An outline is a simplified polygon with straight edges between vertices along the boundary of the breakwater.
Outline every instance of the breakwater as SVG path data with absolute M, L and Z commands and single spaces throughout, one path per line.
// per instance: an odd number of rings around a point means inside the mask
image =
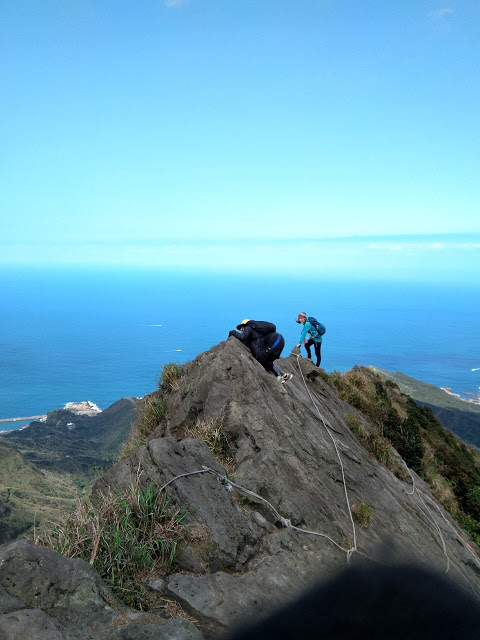
M 46 419 L 46 414 L 42 415 L 38 415 L 26 417 L 20 417 L 10 418 L 0 419 L 0 423 L 10 422 L 23 421 L 27 421 L 42 420 Z

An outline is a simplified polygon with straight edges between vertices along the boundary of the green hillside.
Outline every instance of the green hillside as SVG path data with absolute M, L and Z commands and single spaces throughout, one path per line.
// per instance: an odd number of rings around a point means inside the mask
M 389 453 L 386 443 L 392 444 L 408 466 L 419 474 L 429 485 L 433 494 L 476 543 L 480 545 L 480 455 L 476 449 L 467 445 L 450 430 L 444 428 L 427 403 L 420 403 L 412 396 L 416 389 L 415 380 L 409 378 L 409 396 L 391 376 L 381 376 L 381 371 L 372 367 L 365 368 L 357 366 L 343 375 L 336 372 L 326 379 L 336 387 L 340 396 L 363 414 L 368 420 L 368 429 L 353 414 L 346 419 L 351 429 L 376 458 L 402 477 L 405 471 Z M 427 384 L 433 394 L 435 388 Z
M 12 540 L 22 535 L 32 535 L 34 522 L 38 528 L 45 526 L 49 521 L 58 520 L 58 515 L 62 510 L 67 511 L 75 508 L 78 498 L 82 493 L 78 485 L 70 474 L 59 473 L 40 469 L 24 458 L 21 454 L 10 448 L 0 446 L 0 543 Z
M 40 529 L 58 520 L 61 512 L 70 512 L 75 509 L 78 498 L 88 492 L 96 476 L 95 468 L 105 469 L 118 455 L 121 445 L 126 439 L 136 417 L 136 398 L 124 398 L 96 416 L 77 415 L 69 411 L 57 410 L 50 412 L 45 423 L 33 422 L 24 430 L 0 435 L 0 544 L 23 535 L 32 535 L 34 525 Z
M 50 469 L 74 474 L 86 478 L 93 478 L 92 467 L 103 467 L 109 464 L 111 457 L 117 455 L 121 444 L 126 438 L 136 417 L 136 400 L 132 398 L 123 398 L 96 416 L 77 415 L 70 411 L 59 409 L 48 413 L 46 423 L 32 422 L 26 430 L 14 431 L 0 436 L 0 445 L 14 449 L 19 452 L 27 459 L 42 469 Z M 75 425 L 69 427 L 69 422 Z
M 382 378 L 396 383 L 403 393 L 410 395 L 416 402 L 430 407 L 443 426 L 449 429 L 464 440 L 480 449 L 480 406 L 454 397 L 435 386 L 427 383 L 421 382 L 402 373 L 398 372 L 394 373 L 371 366 L 369 368 Z

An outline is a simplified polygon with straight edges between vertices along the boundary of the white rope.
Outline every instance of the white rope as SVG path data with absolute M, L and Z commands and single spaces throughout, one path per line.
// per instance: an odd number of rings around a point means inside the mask
M 445 518 L 439 506 L 431 497 L 426 494 L 424 495 L 438 511 L 443 520 L 451 529 L 466 547 L 473 557 L 478 566 L 480 567 L 480 560 L 476 554 L 470 546 L 457 531 L 449 520 Z
M 406 492 L 407 495 L 413 495 L 416 489 L 414 476 L 413 475 L 411 472 L 411 471 L 403 459 L 402 460 L 402 461 L 406 469 L 409 474 L 412 481 L 412 490 L 411 492 L 407 491 Z
M 180 478 L 185 477 L 192 475 L 205 473 L 211 470 L 203 466 L 202 470 L 195 471 L 178 475 L 173 478 L 165 484 L 159 489 L 159 493 L 165 489 L 166 487 Z
M 352 554 L 357 551 L 356 532 L 356 528 L 354 522 L 349 500 L 344 468 L 337 442 L 327 425 L 308 387 L 299 363 L 300 355 L 298 354 L 294 354 L 297 358 L 297 365 L 303 381 L 304 385 L 311 400 L 321 420 L 326 431 L 333 443 L 337 456 L 341 470 L 345 496 L 348 512 L 352 527 L 353 535 L 353 545 L 349 550 L 345 550 L 332 540 L 336 546 L 347 552 L 349 561 Z M 326 537 L 324 534 L 316 534 Z
M 424 499 L 425 498 L 437 509 L 442 519 L 451 529 L 457 537 L 466 548 L 470 552 L 478 566 L 480 567 L 480 560 L 468 543 L 463 538 L 443 514 L 438 504 L 429 496 L 418 489 L 416 485 L 414 477 L 404 460 L 402 461 L 410 476 L 412 481 L 412 492 L 406 492 L 407 495 L 417 494 L 427 513 L 427 517 L 430 519 L 438 533 L 442 543 L 443 551 L 447 561 L 446 574 L 449 570 L 450 564 L 453 565 L 460 575 L 468 582 L 474 593 L 477 593 L 470 580 L 450 558 L 447 552 L 445 540 L 442 534 L 440 527 L 434 518 L 430 510 L 427 506 Z M 425 516 L 425 511 L 420 508 Z
M 290 520 L 281 516 L 272 504 L 264 498 L 256 493 L 241 486 L 228 479 L 228 478 L 210 469 L 209 471 L 218 478 L 218 479 L 236 489 L 259 500 L 267 505 L 272 511 L 277 519 L 282 525 L 283 527 L 292 529 L 305 534 L 317 536 L 325 538 L 331 541 L 337 548 L 346 553 L 349 558 L 354 549 L 345 549 L 329 536 L 318 532 L 311 531 L 294 526 Z
M 450 565 L 450 559 L 448 555 L 444 537 L 442 533 L 439 525 L 434 518 L 432 514 L 430 509 L 428 508 L 422 495 L 417 488 L 416 492 L 430 519 L 430 520 L 437 531 L 440 538 L 444 554 L 446 559 L 446 566 L 445 573 L 448 573 Z
M 259 500 L 267 505 L 284 528 L 289 528 L 305 534 L 319 536 L 330 540 L 337 548 L 346 553 L 347 553 L 348 559 L 355 549 L 346 549 L 341 546 L 330 537 L 324 534 L 299 528 L 293 525 L 289 519 L 282 516 L 270 502 L 258 494 L 235 483 L 226 476 L 206 466 L 202 466 L 201 470 L 180 474 L 176 476 L 166 483 L 159 489 L 159 493 L 172 483 L 181 478 L 198 474 L 209 473 L 222 483 L 243 493 Z
M 402 461 L 410 476 L 412 481 L 412 492 L 406 491 L 407 495 L 412 496 L 415 492 L 418 495 L 427 512 L 430 519 L 433 523 L 442 541 L 444 554 L 447 560 L 447 566 L 445 573 L 449 572 L 449 567 L 451 564 L 469 585 L 473 593 L 478 596 L 478 593 L 470 580 L 461 570 L 458 565 L 449 558 L 446 549 L 446 545 L 439 526 L 434 519 L 423 498 L 428 499 L 433 506 L 437 509 L 444 522 L 448 525 L 464 545 L 474 558 L 478 566 L 480 567 L 480 561 L 474 551 L 453 526 L 448 519 L 445 518 L 439 506 L 431 497 L 424 493 L 421 494 L 415 483 L 415 479 L 411 471 L 408 467 L 404 460 Z M 425 514 L 425 513 L 420 506 L 420 510 Z
M 424 508 L 425 509 L 420 508 L 424 515 L 430 520 L 437 532 L 440 538 L 444 554 L 446 558 L 446 566 L 445 573 L 449 572 L 450 560 L 447 551 L 444 537 L 438 524 L 434 518 L 430 510 L 427 506 L 421 494 L 416 486 L 414 477 L 411 471 L 404 460 L 402 459 L 404 465 L 409 474 L 412 481 L 412 491 L 405 491 L 406 495 L 412 496 L 416 493 L 418 496 Z

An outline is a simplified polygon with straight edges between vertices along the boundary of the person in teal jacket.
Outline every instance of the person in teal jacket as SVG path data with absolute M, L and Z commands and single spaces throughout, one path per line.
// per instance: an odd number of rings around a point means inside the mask
M 316 366 L 319 367 L 321 362 L 321 353 L 322 337 L 308 320 L 306 313 L 302 312 L 298 314 L 297 323 L 304 324 L 303 329 L 301 334 L 300 341 L 296 346 L 300 348 L 303 342 L 308 355 L 308 359 L 312 360 L 311 353 L 311 347 L 314 346 L 316 359 Z M 306 340 L 307 334 L 308 334 L 310 339 Z

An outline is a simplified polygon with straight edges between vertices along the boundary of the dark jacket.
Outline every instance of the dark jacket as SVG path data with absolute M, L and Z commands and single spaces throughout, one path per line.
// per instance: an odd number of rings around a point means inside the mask
M 282 335 L 275 331 L 265 334 L 257 329 L 256 325 L 261 323 L 251 319 L 245 326 L 243 332 L 233 330 L 229 332 L 229 336 L 235 337 L 249 346 L 252 354 L 256 360 L 263 364 L 265 361 L 273 361 L 279 357 L 284 345 L 284 340 Z M 276 342 L 276 346 L 272 349 L 272 347 Z

